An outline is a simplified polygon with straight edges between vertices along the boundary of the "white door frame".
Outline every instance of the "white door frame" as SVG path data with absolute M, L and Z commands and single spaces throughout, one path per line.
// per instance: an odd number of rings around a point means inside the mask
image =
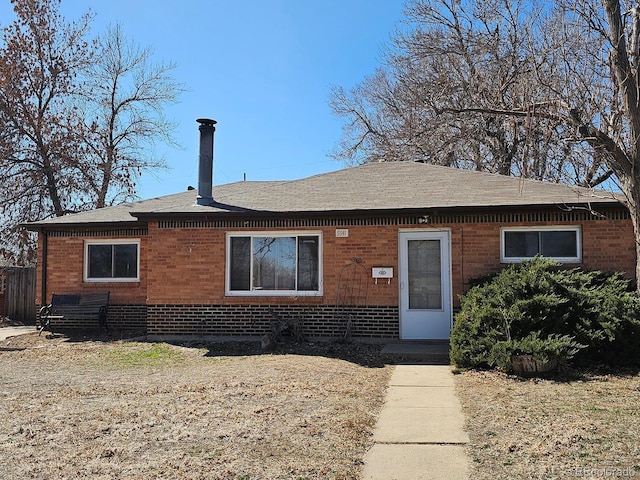
M 407 230 L 399 230 L 398 258 L 399 270 L 399 300 L 400 338 L 408 340 L 445 340 L 449 338 L 452 325 L 452 304 L 451 251 L 451 229 Z M 441 278 L 442 308 L 435 310 L 409 310 L 408 245 L 409 240 L 439 240 L 441 249 Z

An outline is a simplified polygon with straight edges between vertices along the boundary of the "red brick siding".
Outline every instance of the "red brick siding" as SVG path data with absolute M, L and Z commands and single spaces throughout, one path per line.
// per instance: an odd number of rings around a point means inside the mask
M 282 304 L 282 297 L 225 296 L 225 250 L 226 232 L 221 229 L 157 229 L 150 226 L 150 242 L 153 247 L 149 255 L 155 259 L 149 270 L 148 304 Z M 361 258 L 368 273 L 373 266 L 394 267 L 394 276 L 389 283 L 371 281 L 368 288 L 368 305 L 398 306 L 398 226 L 350 226 L 349 237 L 336 237 L 334 227 L 308 230 L 323 232 L 323 297 L 296 297 L 295 304 L 317 304 L 330 305 L 335 304 L 340 273 L 353 257 Z M 483 274 L 497 271 L 505 266 L 500 261 L 500 223 L 474 223 L 451 225 L 431 225 L 433 229 L 444 228 L 451 230 L 452 283 L 454 299 L 465 290 L 468 280 Z M 632 228 L 629 221 L 599 221 L 582 222 L 583 267 L 587 268 L 624 271 L 633 276 L 635 257 Z M 554 223 L 511 223 L 508 226 L 550 226 Z
M 148 236 L 149 244 L 148 255 L 153 261 L 149 263 L 147 298 L 148 304 L 219 304 L 224 296 L 224 286 L 225 238 L 223 230 L 213 229 L 158 229 L 156 224 L 150 224 Z
M 149 265 L 148 304 L 207 304 L 211 302 L 225 304 L 279 304 L 283 302 L 283 297 L 225 296 L 225 256 L 226 232 L 222 229 L 158 229 L 150 224 L 149 229 L 150 250 L 148 255 L 155 260 Z M 311 304 L 333 304 L 336 300 L 339 276 L 344 266 L 349 264 L 354 256 L 362 258 L 370 275 L 372 266 L 392 266 L 397 273 L 398 227 L 371 227 L 349 227 L 349 238 L 335 238 L 335 228 L 310 228 L 309 232 L 321 232 L 323 237 L 323 278 L 324 288 L 322 297 L 296 297 L 296 303 Z M 368 305 L 397 305 L 397 277 L 389 285 L 385 282 L 369 285 Z
M 636 258 L 635 247 L 635 240 L 631 221 L 599 221 L 597 222 L 586 222 L 583 226 L 583 267 L 590 269 L 597 269 L 607 271 L 623 271 L 629 278 L 635 277 L 635 262 Z
M 141 237 L 129 237 L 140 239 L 140 282 L 83 282 L 84 242 L 88 239 L 81 237 L 49 237 L 47 243 L 47 284 L 46 300 L 42 301 L 41 283 L 42 279 L 42 238 L 39 238 L 38 263 L 37 267 L 38 285 L 36 296 L 38 305 L 50 302 L 52 294 L 78 293 L 110 291 L 110 304 L 141 305 L 146 304 L 148 244 L 147 236 Z M 92 236 L 89 240 L 111 239 L 114 237 L 98 237 Z

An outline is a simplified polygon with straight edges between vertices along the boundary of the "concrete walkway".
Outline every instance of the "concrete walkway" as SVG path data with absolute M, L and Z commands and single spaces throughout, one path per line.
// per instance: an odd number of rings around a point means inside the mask
M 37 326 L 10 326 L 8 327 L 0 327 L 0 341 L 4 340 L 9 337 L 23 334 L 28 333 L 37 332 Z
M 464 419 L 460 404 L 455 394 L 453 376 L 450 365 L 397 365 L 391 377 L 385 402 L 374 433 L 374 445 L 366 455 L 362 480 L 465 480 L 469 478 L 470 462 L 464 448 L 469 441 L 468 435 L 463 430 Z

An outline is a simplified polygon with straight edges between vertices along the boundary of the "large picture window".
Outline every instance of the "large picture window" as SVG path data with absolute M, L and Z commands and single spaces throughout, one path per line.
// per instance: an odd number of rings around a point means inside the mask
M 557 260 L 564 263 L 580 263 L 582 258 L 580 227 L 562 227 L 523 227 L 503 228 L 501 232 L 501 260 L 505 263 L 514 263 L 529 259 L 539 255 Z
M 319 294 L 321 289 L 321 234 L 268 233 L 250 234 L 228 234 L 227 251 L 227 294 L 256 295 L 264 295 Z
M 119 240 L 115 241 L 89 241 L 85 242 L 85 256 L 84 279 L 89 282 L 139 281 L 139 240 Z

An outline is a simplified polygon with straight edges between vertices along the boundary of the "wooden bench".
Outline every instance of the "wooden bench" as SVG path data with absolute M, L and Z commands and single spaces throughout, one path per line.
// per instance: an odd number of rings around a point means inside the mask
M 75 320 L 90 320 L 95 319 L 99 321 L 100 329 L 106 329 L 107 308 L 109 301 L 109 292 L 104 292 L 100 293 L 64 294 L 53 294 L 51 303 L 41 308 L 39 312 L 40 322 L 39 334 L 46 329 L 51 330 L 51 320 L 60 320 L 64 319 Z

